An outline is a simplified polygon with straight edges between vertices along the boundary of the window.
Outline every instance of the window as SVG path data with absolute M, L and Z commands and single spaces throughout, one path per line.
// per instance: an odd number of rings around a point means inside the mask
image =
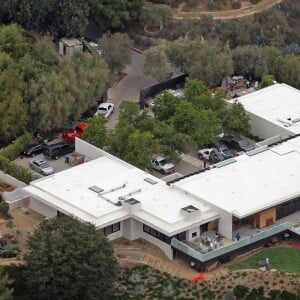
M 152 228 L 151 227 L 144 224 L 143 225 L 143 231 L 148 234 L 168 244 L 172 243 L 171 242 L 171 238 L 156 230 Z
M 193 232 L 192 234 L 192 238 L 198 237 L 197 236 L 197 232 Z
M 115 232 L 120 231 L 120 222 L 116 223 L 115 223 L 109 226 L 103 228 L 103 232 L 105 236 L 106 235 L 111 234 Z

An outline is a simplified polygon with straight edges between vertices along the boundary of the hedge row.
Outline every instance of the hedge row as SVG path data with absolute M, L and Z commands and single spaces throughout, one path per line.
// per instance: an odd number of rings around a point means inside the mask
M 27 184 L 29 184 L 31 180 L 32 182 L 32 174 L 29 168 L 28 168 L 21 166 L 18 165 L 11 161 L 6 157 L 5 157 L 2 155 L 0 155 L 0 170 L 1 170 L 5 173 Z
M 31 143 L 31 137 L 29 133 L 25 133 L 14 141 L 15 142 L 6 147 L 1 149 L 0 151 L 0 155 L 12 161 L 19 157 L 21 152 L 24 148 L 26 146 Z

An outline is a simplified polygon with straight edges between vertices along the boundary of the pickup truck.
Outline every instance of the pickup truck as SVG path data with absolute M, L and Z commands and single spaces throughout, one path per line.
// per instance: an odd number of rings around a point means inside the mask
M 89 126 L 85 123 L 79 123 L 74 129 L 70 129 L 63 133 L 62 136 L 65 139 L 71 142 L 74 142 L 76 137 L 81 138 L 84 132 L 84 130 Z
M 168 160 L 164 157 L 160 156 L 157 157 L 152 159 L 151 163 L 153 168 L 162 173 L 163 174 L 169 174 L 174 172 L 175 170 L 175 165 L 173 164 Z

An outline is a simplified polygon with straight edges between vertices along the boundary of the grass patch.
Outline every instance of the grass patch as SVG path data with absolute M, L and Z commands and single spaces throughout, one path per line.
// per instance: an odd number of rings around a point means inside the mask
M 300 262 L 300 250 L 291 248 L 273 248 L 269 249 L 266 249 L 256 254 L 244 261 L 240 263 L 235 264 L 228 267 L 231 270 L 256 269 L 258 268 L 258 262 L 263 261 L 268 257 L 270 261 L 270 265 L 271 269 L 276 269 L 282 272 L 289 272 L 293 273 L 300 274 L 300 264 L 295 262 Z

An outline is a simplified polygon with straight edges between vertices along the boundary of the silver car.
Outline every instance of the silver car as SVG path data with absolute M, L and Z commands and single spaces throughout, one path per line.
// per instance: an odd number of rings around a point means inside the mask
M 29 165 L 32 169 L 41 174 L 46 176 L 54 173 L 54 169 L 45 161 L 41 160 L 31 160 L 30 162 L 29 160 Z

